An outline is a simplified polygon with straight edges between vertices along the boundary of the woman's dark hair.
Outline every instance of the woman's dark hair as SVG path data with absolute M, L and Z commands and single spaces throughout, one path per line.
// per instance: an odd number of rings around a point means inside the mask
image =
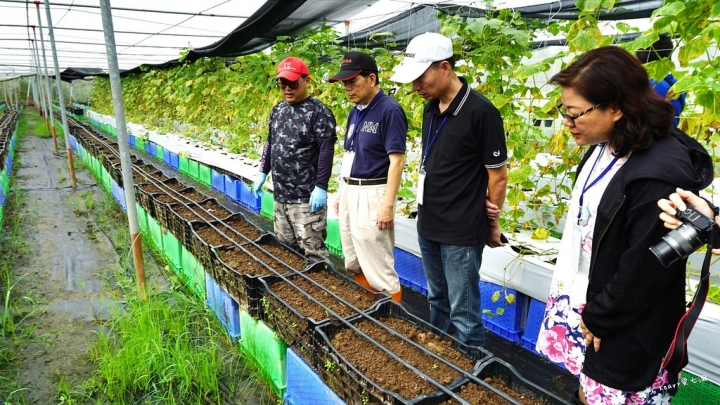
M 605 46 L 587 52 L 569 66 L 551 78 L 549 82 L 565 87 L 572 88 L 593 105 L 601 105 L 600 109 L 619 108 L 624 116 L 615 123 L 609 142 L 616 156 L 626 156 L 629 152 L 648 148 L 655 139 L 669 135 L 673 126 L 674 108 L 657 94 L 650 85 L 648 75 L 639 60 L 624 49 L 614 46 Z

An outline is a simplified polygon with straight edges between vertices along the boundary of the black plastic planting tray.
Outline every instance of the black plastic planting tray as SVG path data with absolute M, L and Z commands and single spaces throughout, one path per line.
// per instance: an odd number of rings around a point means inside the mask
M 415 398 L 404 398 L 399 395 L 380 386 L 360 371 L 333 347 L 332 341 L 339 332 L 350 328 L 346 325 L 326 323 L 317 327 L 315 338 L 317 346 L 315 352 L 314 366 L 319 373 L 322 380 L 342 398 L 349 404 L 365 405 L 369 403 L 390 404 L 394 405 L 407 404 L 426 405 L 437 404 L 448 395 L 439 390 L 430 394 L 421 395 Z M 430 324 L 408 313 L 404 308 L 392 301 L 387 301 L 378 305 L 376 309 L 370 311 L 365 315 L 377 320 L 390 317 L 402 320 L 416 327 L 425 333 L 432 333 L 433 328 Z M 481 347 L 469 346 L 458 341 L 451 336 L 440 332 L 439 336 L 452 342 L 451 346 L 476 363 L 472 369 L 465 371 L 471 374 L 477 373 L 484 362 L 491 358 L 492 354 Z M 445 387 L 449 390 L 455 390 L 460 386 L 468 381 L 468 377 L 461 375 L 450 384 Z M 380 350 L 375 343 L 368 340 L 366 346 L 369 353 Z M 363 321 L 366 317 L 358 316 L 348 322 L 354 326 Z M 408 374 L 414 374 L 412 370 L 408 368 Z
M 569 403 L 528 380 L 523 377 L 509 363 L 497 358 L 493 358 L 483 363 L 477 375 L 480 380 L 492 378 L 502 381 L 506 386 L 514 391 L 523 398 L 532 400 L 534 404 L 551 405 L 569 405 Z M 472 385 L 477 383 L 468 380 L 467 382 L 453 391 L 460 392 L 464 386 Z M 516 397 L 517 401 L 508 402 L 512 404 L 523 405 Z M 444 396 L 443 400 L 448 398 L 448 396 Z
M 261 319 L 276 332 L 283 341 L 303 356 L 306 360 L 311 361 L 315 346 L 314 339 L 315 327 L 332 321 L 337 322 L 328 312 L 323 319 L 314 319 L 305 316 L 282 299 L 273 291 L 274 287 L 281 283 L 291 283 L 302 276 L 295 274 L 285 276 L 285 280 L 277 276 L 265 276 L 260 279 L 261 286 L 262 304 Z M 302 272 L 307 275 L 317 272 L 325 272 L 333 276 L 345 285 L 354 290 L 362 290 L 363 294 L 371 297 L 373 303 L 368 308 L 357 308 L 362 311 L 368 311 L 375 307 L 380 302 L 389 300 L 389 296 L 383 293 L 371 291 L 356 283 L 346 276 L 336 271 L 326 262 L 317 262 Z M 357 316 L 356 312 L 346 318 Z

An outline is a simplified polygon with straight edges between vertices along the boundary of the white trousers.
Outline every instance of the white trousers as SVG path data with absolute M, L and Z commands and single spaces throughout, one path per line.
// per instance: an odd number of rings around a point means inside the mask
M 395 244 L 394 229 L 379 230 L 376 224 L 378 210 L 384 198 L 386 185 L 358 186 L 341 183 L 339 195 L 339 224 L 343 254 L 345 258 L 345 266 L 349 273 L 362 273 L 373 288 L 392 294 L 399 292 L 401 288 L 398 276 L 394 268 L 394 262 L 393 249 Z

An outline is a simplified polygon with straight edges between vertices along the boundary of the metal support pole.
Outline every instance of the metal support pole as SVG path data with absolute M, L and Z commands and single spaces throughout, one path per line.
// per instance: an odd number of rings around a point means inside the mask
M 8 108 L 11 106 L 8 100 L 8 94 L 7 89 L 6 82 L 3 82 L 4 100 L 8 107 Z
M 59 66 L 56 48 L 54 40 L 54 36 L 50 9 L 48 0 L 45 0 L 45 7 L 52 53 L 59 103 L 63 128 L 69 168 L 71 180 L 71 187 L 76 188 L 76 181 L 73 158 L 72 148 L 70 140 L 70 135 L 68 126 L 61 79 Z
M 29 104 L 31 87 L 31 78 L 29 77 L 27 77 L 28 89 L 27 88 L 26 103 L 25 101 L 26 108 Z
M 47 60 L 44 43 L 43 26 L 42 27 L 41 16 L 39 6 L 39 0 L 35 0 L 34 2 L 36 6 L 37 15 L 40 34 L 44 68 L 45 72 L 45 82 L 48 94 L 48 112 L 50 116 L 50 126 L 51 128 L 55 155 L 58 155 L 57 137 L 54 122 L 54 115 L 52 107 L 53 106 L 52 89 L 50 85 Z
M 139 297 L 143 300 L 147 300 L 147 295 L 141 242 L 135 201 L 134 183 L 129 153 L 129 146 L 126 127 L 122 90 L 117 57 L 111 9 L 110 0 L 100 0 L 101 12 L 108 63 L 110 81 L 117 131 L 117 141 L 120 152 L 121 166 L 129 225 L 133 256 L 136 272 L 136 280 Z
M 46 121 L 46 126 L 49 135 L 51 133 L 48 114 L 49 114 L 48 107 L 47 96 L 46 98 L 47 93 L 44 87 L 43 80 L 43 76 L 41 66 L 40 55 L 39 57 L 40 52 L 37 45 L 38 43 L 34 25 L 33 27 L 34 45 L 36 56 L 36 64 L 38 72 L 36 78 L 36 88 L 41 99 L 41 104 L 43 113 Z

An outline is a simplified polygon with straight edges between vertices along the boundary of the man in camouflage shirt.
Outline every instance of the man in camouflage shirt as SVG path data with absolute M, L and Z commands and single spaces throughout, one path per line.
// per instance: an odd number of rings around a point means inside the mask
M 261 188 L 269 171 L 273 170 L 274 216 L 274 229 L 279 240 L 304 254 L 311 260 L 329 260 L 329 253 L 325 245 L 327 213 L 326 209 L 328 181 L 331 173 L 336 135 L 336 120 L 329 108 L 308 94 L 309 72 L 307 65 L 298 58 L 290 57 L 278 64 L 276 82 L 286 100 L 273 107 L 270 117 L 268 137 L 264 147 L 261 162 L 261 169 L 253 186 L 253 193 L 257 196 L 262 194 Z

